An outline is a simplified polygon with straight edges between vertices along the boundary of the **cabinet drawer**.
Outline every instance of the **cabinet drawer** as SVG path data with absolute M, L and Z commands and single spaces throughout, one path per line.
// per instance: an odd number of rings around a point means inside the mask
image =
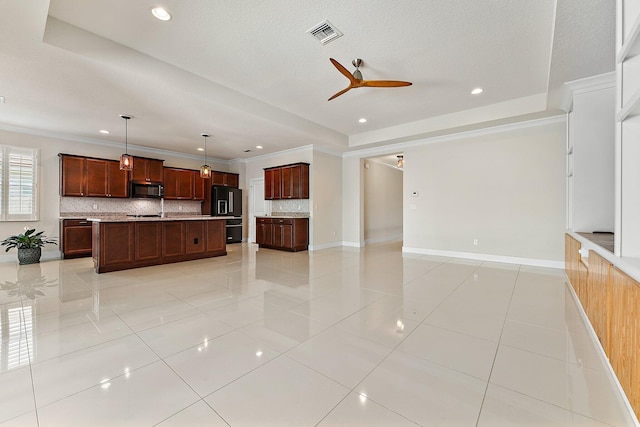
M 262 224 L 270 224 L 272 223 L 272 219 L 268 218 L 256 218 L 257 223 Z
M 64 226 L 86 226 L 91 227 L 91 222 L 86 220 L 80 219 L 65 219 L 63 223 Z
M 293 225 L 293 219 L 286 219 L 282 218 L 284 219 L 274 219 L 272 220 L 274 224 Z

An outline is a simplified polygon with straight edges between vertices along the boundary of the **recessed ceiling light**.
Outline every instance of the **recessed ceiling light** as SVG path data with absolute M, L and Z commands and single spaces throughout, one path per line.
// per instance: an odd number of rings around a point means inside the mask
M 258 145 L 257 144 L 256 149 L 263 149 L 263 146 L 262 145 Z
M 198 150 L 196 151 L 204 151 L 204 148 L 200 147 L 196 149 Z
M 110 131 L 103 129 L 98 131 L 100 132 L 98 133 L 105 134 L 110 134 Z
M 481 88 L 476 88 L 471 91 L 472 96 L 473 95 L 477 95 L 482 93 L 483 91 L 483 89 Z
M 4 96 L 0 96 L 0 103 L 3 104 L 5 103 L 5 98 Z
M 359 123 L 366 123 L 367 121 L 367 119 L 365 118 L 360 118 L 359 121 Z
M 167 21 L 171 20 L 172 17 L 170 13 L 165 9 L 161 7 L 156 7 L 151 10 L 154 17 L 162 21 Z

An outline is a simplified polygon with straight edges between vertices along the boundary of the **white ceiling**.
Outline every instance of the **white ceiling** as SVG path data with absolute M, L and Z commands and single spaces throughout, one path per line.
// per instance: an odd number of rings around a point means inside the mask
M 0 0 L 0 94 L 7 101 L 0 105 L 0 126 L 26 128 L 75 138 L 123 142 L 124 126 L 118 114 L 133 115 L 129 128 L 130 144 L 199 155 L 202 131 L 214 135 L 207 148 L 211 156 L 220 159 L 243 158 L 313 144 L 339 152 L 504 121 L 558 113 L 557 93 L 563 82 L 613 71 L 615 0 L 547 0 L 525 1 L 501 0 L 272 0 L 268 1 L 248 0 Z M 364 79 L 410 80 L 414 86 L 399 88 L 359 88 L 328 102 L 328 97 L 347 86 L 347 80 L 328 62 L 331 56 L 352 71 L 351 59 L 362 58 Z M 327 18 L 345 35 L 323 46 L 305 31 Z M 156 4 L 168 8 L 174 19 L 162 23 L 149 14 Z M 479 86 L 486 90 L 481 96 L 470 96 L 470 89 Z M 107 137 L 97 134 L 100 128 L 112 131 Z M 367 117 L 368 123 L 358 124 L 359 117 Z

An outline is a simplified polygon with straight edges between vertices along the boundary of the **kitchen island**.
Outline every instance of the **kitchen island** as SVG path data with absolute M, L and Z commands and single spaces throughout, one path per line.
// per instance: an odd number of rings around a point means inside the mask
M 115 216 L 113 217 L 88 218 L 92 223 L 92 255 L 95 271 L 100 273 L 220 256 L 226 255 L 226 217 L 197 216 L 187 217 L 182 216 L 165 218 L 155 217 L 151 218 L 147 217 L 137 218 Z

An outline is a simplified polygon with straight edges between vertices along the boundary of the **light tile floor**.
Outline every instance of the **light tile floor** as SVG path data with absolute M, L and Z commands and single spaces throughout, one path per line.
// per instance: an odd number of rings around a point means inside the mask
M 635 422 L 626 410 L 573 299 L 561 270 L 402 254 L 399 243 L 370 246 L 360 251 L 343 247 L 299 254 L 260 249 L 248 244 L 231 245 L 226 257 L 96 275 L 89 259 L 50 261 L 35 265 L 0 264 L 0 426 L 454 426 L 633 426 Z

